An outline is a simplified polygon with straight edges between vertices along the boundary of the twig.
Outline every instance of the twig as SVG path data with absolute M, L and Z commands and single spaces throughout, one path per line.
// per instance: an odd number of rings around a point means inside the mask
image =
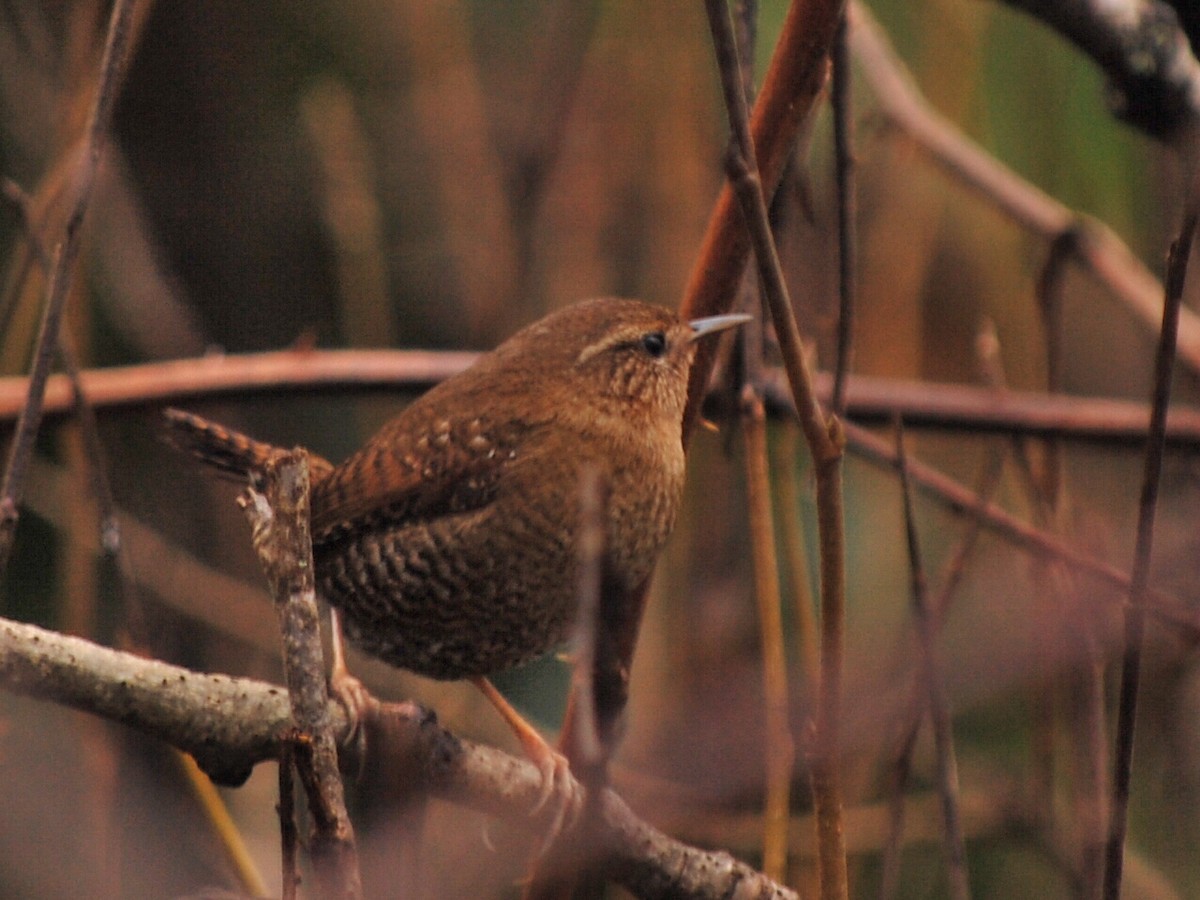
M 889 832 L 883 852 L 880 898 L 886 900 L 896 896 L 898 889 L 902 841 L 904 830 L 905 795 L 912 765 L 912 757 L 928 697 L 921 680 L 914 679 L 908 701 L 899 713 L 897 749 L 889 789 Z M 982 518 L 972 517 L 940 573 L 940 587 L 928 605 L 932 633 L 938 633 L 948 612 L 950 603 L 965 573 L 967 562 L 974 550 L 982 529 Z M 999 449 L 991 451 L 975 488 L 980 507 L 986 506 L 997 488 L 1003 471 L 1004 453 Z M 906 493 L 911 496 L 911 485 Z M 904 469 L 909 471 L 906 459 Z
M 840 456 L 840 448 L 832 437 L 813 386 L 798 327 L 795 320 L 771 231 L 763 187 L 747 120 L 746 106 L 737 67 L 737 53 L 725 0 L 706 0 L 733 138 L 726 159 L 729 180 L 739 201 L 755 255 L 763 288 L 772 316 L 789 383 L 794 397 L 800 422 L 815 459 L 819 461 Z
M 957 514 L 978 517 L 984 527 L 1028 552 L 1057 559 L 1073 569 L 1096 578 L 1114 588 L 1128 591 L 1131 583 L 1130 575 L 1116 566 L 1092 557 L 1058 537 L 1022 521 L 993 503 L 980 504 L 979 497 L 972 491 L 936 469 L 910 456 L 908 463 L 909 476 L 914 486 L 936 499 Z M 1146 610 L 1165 622 L 1183 629 L 1190 640 L 1200 639 L 1200 616 L 1168 593 L 1147 587 L 1143 600 Z M 895 470 L 898 464 L 894 450 L 884 441 L 863 428 L 848 422 L 843 424 L 849 449 L 861 458 L 882 468 Z
M 705 0 L 733 139 L 727 155 L 727 172 L 742 211 L 797 410 L 816 470 L 821 598 L 821 669 L 812 753 L 812 785 L 818 824 L 819 870 L 822 896 L 828 900 L 848 897 L 848 887 L 840 778 L 840 717 L 845 595 L 844 538 L 841 480 L 842 438 L 837 418 L 827 420 L 815 393 L 769 224 L 768 211 L 746 113 L 745 98 L 738 75 L 737 54 L 728 9 L 723 0 Z
M 1103 879 L 1105 834 L 1107 826 L 1107 773 L 1109 769 L 1105 720 L 1104 654 L 1095 631 L 1095 616 L 1086 608 L 1077 574 L 1051 558 L 1035 562 L 1035 577 L 1047 598 L 1057 601 L 1062 612 L 1057 635 L 1045 635 L 1037 642 L 1042 670 L 1032 698 L 1034 716 L 1032 796 L 1046 826 L 1054 822 L 1055 728 L 1054 708 L 1057 694 L 1065 706 L 1069 733 L 1064 743 L 1071 762 L 1073 819 L 1080 837 L 1078 896 L 1087 900 L 1099 897 Z M 1040 473 L 1034 471 L 1026 438 L 1014 436 L 1015 455 L 1036 525 L 1051 531 L 1061 522 L 1064 489 L 1063 458 L 1057 440 L 1046 438 Z M 1063 368 L 1061 278 L 1074 237 L 1067 235 L 1053 244 L 1036 286 L 1037 299 L 1043 322 L 1048 391 L 1061 390 Z M 995 329 L 989 322 L 990 330 L 979 339 L 987 381 L 999 393 L 1007 390 Z M 1058 691 L 1045 689 L 1054 685 L 1053 650 L 1046 645 L 1056 637 L 1078 651 L 1077 657 L 1084 661 L 1078 672 L 1067 672 Z
M 0 684 L 10 691 L 70 705 L 140 729 L 193 754 L 202 767 L 220 783 L 242 783 L 256 763 L 276 758 L 292 727 L 288 696 L 280 686 L 254 680 L 199 674 L 33 626 L 0 619 Z M 369 742 L 370 752 L 412 758 L 432 794 L 517 822 L 530 822 L 528 812 L 541 790 L 541 775 L 530 761 L 460 739 L 436 724 L 433 717 L 409 706 L 373 704 L 366 710 L 371 719 L 390 723 L 376 732 L 390 740 Z M 611 789 L 605 791 L 601 802 L 602 842 L 598 844 L 614 877 L 639 897 L 796 898 L 794 894 L 724 853 L 699 850 L 680 843 L 640 820 Z M 338 739 L 348 738 L 351 727 L 341 703 L 330 699 L 326 711 Z
M 193 399 L 245 396 L 260 392 L 332 390 L 425 389 L 465 369 L 479 357 L 476 353 L 461 351 L 284 350 L 264 353 L 226 356 L 218 354 L 197 358 L 82 371 L 81 384 L 96 409 L 163 405 Z M 0 420 L 11 420 L 20 413 L 29 384 L 27 377 L 0 378 Z M 46 384 L 45 413 L 61 416 L 72 409 L 72 387 L 66 376 L 53 375 Z
M 42 397 L 58 343 L 59 330 L 80 245 L 80 227 L 91 198 L 92 188 L 112 119 L 112 113 L 131 45 L 135 0 L 116 0 L 112 10 L 95 98 L 84 135 L 70 197 L 63 238 L 53 253 L 46 298 L 25 405 L 19 418 L 16 437 L 11 447 L 0 492 L 0 571 L 6 568 L 14 539 L 29 461 L 42 418 Z
M 280 823 L 282 900 L 295 900 L 299 883 L 297 860 L 298 835 L 295 814 L 294 779 L 294 752 L 295 742 L 294 737 L 282 740 L 280 744 L 278 766 L 278 798 L 277 811 Z
M 789 693 L 771 499 L 771 488 L 767 450 L 765 413 L 760 400 L 750 385 L 743 388 L 743 414 L 741 420 L 744 441 L 751 548 L 753 553 L 753 571 L 762 645 L 765 734 L 764 746 L 766 781 L 762 870 L 770 877 L 781 881 L 787 874 L 789 809 L 794 750 L 789 723 Z
M 329 701 L 320 632 L 309 524 L 309 472 L 307 451 L 299 448 L 289 452 L 279 451 L 269 459 L 263 472 L 252 475 L 252 485 L 238 500 L 252 525 L 254 547 L 270 582 L 283 640 L 285 677 L 297 733 L 297 769 L 309 789 L 309 803 L 315 826 L 312 847 L 314 866 L 327 896 L 354 898 L 362 895 L 353 827 L 346 812 L 333 729 L 328 712 Z M 311 752 L 311 766 L 301 765 Z M 311 768 L 311 782 L 305 779 Z
M 1105 865 L 1103 895 L 1108 900 L 1118 900 L 1120 893 L 1129 796 L 1145 614 L 1147 603 L 1155 517 L 1164 454 L 1166 414 L 1170 399 L 1179 315 L 1188 262 L 1197 229 L 1200 178 L 1196 178 L 1179 235 L 1171 246 L 1167 264 L 1166 289 L 1160 338 L 1156 355 L 1151 419 L 1147 435 L 1143 480 L 1139 502 L 1135 550 L 1129 589 L 1129 603 L 1125 615 L 1125 641 L 1120 680 L 1111 813 Z
M 266 884 L 224 802 L 211 780 L 198 766 L 192 756 L 174 750 L 174 755 L 184 772 L 185 781 L 190 787 L 218 839 L 221 847 L 242 888 L 254 897 L 269 897 Z
M 968 900 L 970 894 L 963 832 L 959 808 L 959 789 L 957 767 L 948 701 L 943 688 L 941 665 L 936 643 L 936 622 L 927 594 L 927 587 L 917 532 L 903 436 L 903 424 L 898 422 L 896 442 L 910 571 L 911 593 L 920 654 L 923 685 L 934 733 L 939 789 L 944 823 L 950 896 L 956 900 Z
M 775 487 L 779 500 L 781 533 L 787 572 L 791 582 L 796 621 L 797 638 L 806 694 L 813 697 L 819 680 L 819 655 L 816 624 L 809 579 L 809 572 L 800 507 L 800 499 L 796 473 L 798 428 L 793 420 L 787 420 L 781 427 L 772 448 L 771 461 L 776 480 Z
M 774 194 L 801 122 L 809 115 L 825 79 L 828 51 L 844 0 L 796 0 L 791 5 L 756 102 L 750 126 L 761 180 L 767 193 Z M 732 185 L 725 185 L 717 201 L 680 306 L 680 314 L 687 319 L 728 312 L 742 276 L 750 245 Z M 713 366 L 715 349 L 702 343 L 691 372 L 688 403 L 684 417 L 685 440 L 695 422 Z
M 1073 254 L 1079 236 L 1073 231 L 1068 231 L 1052 242 L 1045 262 L 1036 284 L 1036 299 L 1043 326 L 1046 373 L 1046 390 L 1055 395 L 1063 390 L 1064 378 L 1063 287 L 1066 264 Z M 1043 443 L 1045 458 L 1041 489 L 1047 503 L 1054 509 L 1058 508 L 1062 487 L 1062 458 L 1060 444 L 1050 436 Z
M 833 414 L 844 417 L 846 413 L 846 379 L 852 367 L 852 342 L 856 294 L 857 241 L 856 220 L 857 213 L 852 98 L 852 73 L 849 50 L 847 13 L 843 10 L 834 39 L 831 55 L 833 69 L 830 98 L 833 115 L 836 187 L 837 191 L 838 277 L 839 307 L 833 389 L 830 404 Z
M 618 657 L 612 626 L 624 622 L 621 610 L 612 608 L 619 595 L 611 582 L 606 543 L 607 512 L 610 487 L 602 471 L 590 464 L 581 471 L 579 489 L 579 517 L 576 544 L 578 571 L 576 578 L 576 622 L 571 640 L 572 674 L 567 708 L 563 721 L 560 745 L 570 764 L 570 771 L 586 791 L 579 823 L 534 859 L 521 900 L 552 900 L 572 897 L 580 879 L 586 879 L 594 862 L 593 853 L 580 851 L 592 844 L 600 810 L 598 800 L 608 783 L 608 765 L 616 746 L 618 717 L 625 711 L 625 696 L 622 669 L 625 662 Z
M 598 720 L 596 673 L 598 655 L 602 650 L 600 635 L 603 629 L 606 539 L 606 521 L 608 486 L 600 471 L 587 466 L 581 476 L 578 536 L 577 621 L 573 643 L 574 660 L 572 682 L 576 705 L 575 715 L 572 719 L 573 732 L 570 739 L 572 771 L 588 791 L 589 798 L 605 786 L 607 779 L 607 764 L 611 753 L 612 723 L 604 729 Z
M 862 3 L 850 2 L 851 48 L 883 114 L 913 138 L 949 175 L 974 190 L 1023 227 L 1051 242 L 1066 232 L 1077 232 L 1079 239 L 1074 248 L 1076 260 L 1102 283 L 1148 327 L 1158 330 L 1163 311 L 1163 289 L 1155 277 L 1106 225 L 1080 215 L 1025 181 L 960 133 L 954 125 L 933 110 L 920 94 L 880 28 Z M 1179 359 L 1194 372 L 1200 372 L 1200 318 L 1186 309 L 1180 313 Z

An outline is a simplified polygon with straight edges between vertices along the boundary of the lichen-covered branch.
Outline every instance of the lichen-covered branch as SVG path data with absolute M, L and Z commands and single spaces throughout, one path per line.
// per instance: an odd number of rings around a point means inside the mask
M 256 680 L 201 673 L 111 649 L 31 625 L 0 619 L 0 686 L 9 691 L 68 705 L 141 730 L 192 754 L 211 777 L 223 784 L 241 784 L 257 763 L 276 758 L 292 724 L 287 692 L 281 687 Z M 415 765 L 429 793 L 492 814 L 539 827 L 528 815 L 541 790 L 541 775 L 532 764 L 499 750 L 462 740 L 437 724 L 433 715 L 412 704 L 383 704 L 373 701 L 366 708 L 369 752 Z M 700 850 L 675 840 L 636 816 L 616 793 L 606 789 L 601 800 L 596 831 L 604 872 L 640 897 L 751 898 L 796 900 L 797 895 L 723 852 Z M 329 701 L 330 724 L 341 742 L 349 736 L 350 724 L 339 702 Z

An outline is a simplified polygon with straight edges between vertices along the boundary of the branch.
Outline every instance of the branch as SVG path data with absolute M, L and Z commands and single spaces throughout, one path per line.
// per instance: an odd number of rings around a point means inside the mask
M 1004 0 L 1008 5 L 1021 10 L 1052 28 L 1099 64 L 1109 80 L 1109 108 L 1119 118 L 1157 139 L 1168 142 L 1200 123 L 1200 68 L 1173 8 L 1158 0 Z
M 1116 566 L 1094 558 L 1057 536 L 1024 522 L 994 503 L 981 501 L 977 494 L 943 473 L 913 457 L 907 459 L 908 476 L 914 486 L 958 514 L 977 518 L 984 527 L 1026 552 L 1056 560 L 1083 574 L 1092 576 L 1112 588 L 1128 592 L 1131 584 L 1130 574 Z M 1144 597 L 1145 609 L 1161 620 L 1184 630 L 1192 640 L 1200 638 L 1200 613 L 1164 591 L 1148 588 Z M 848 450 L 875 466 L 895 471 L 899 465 L 896 453 L 885 441 L 860 426 L 847 422 L 844 426 Z M 1111 596 L 1099 591 L 1097 597 L 1103 601 Z
M 306 785 L 314 824 L 312 855 L 323 895 L 352 898 L 362 897 L 362 888 L 353 828 L 346 810 L 343 786 L 338 768 L 337 746 L 328 713 L 329 701 L 321 639 L 309 523 L 310 513 L 310 483 L 307 451 L 300 449 L 274 452 L 262 471 L 251 474 L 252 485 L 239 498 L 239 504 L 252 525 L 252 542 L 270 584 L 282 635 L 284 668 L 295 731 L 297 769 Z
M 254 354 L 225 355 L 82 371 L 79 379 L 91 405 L 98 409 L 152 407 L 198 400 L 266 393 L 345 392 L 387 390 L 422 390 L 463 370 L 477 358 L 475 353 L 458 351 L 287 350 Z M 1002 397 L 988 388 L 856 375 L 847 379 L 847 416 L 859 422 L 889 422 L 899 414 L 909 426 L 1002 432 L 1108 442 L 1133 443 L 1143 441 L 1150 405 L 1132 401 L 1006 390 Z M 1200 446 L 1200 409 L 1175 405 L 1167 418 L 1167 443 Z M 66 416 L 73 410 L 73 387 L 66 375 L 52 375 L 46 384 L 45 415 Z M 23 377 L 0 378 L 0 422 L 15 420 L 24 403 L 29 381 Z M 765 369 L 762 382 L 769 415 L 793 409 L 784 374 L 779 369 Z M 823 404 L 831 403 L 832 377 L 826 373 L 814 374 L 815 397 Z M 719 395 L 709 395 L 709 404 L 720 404 Z
M 801 122 L 807 117 L 826 78 L 828 52 L 843 5 L 843 0 L 793 0 L 749 123 L 764 194 L 770 196 L 775 192 Z M 745 268 L 750 245 L 732 185 L 727 184 L 720 193 L 679 308 L 681 316 L 687 319 L 728 312 Z M 713 367 L 715 348 L 701 344 L 691 373 L 688 405 L 684 417 L 685 437 L 696 417 Z
M 224 784 L 241 784 L 257 763 L 277 758 L 292 725 L 287 692 L 281 687 L 256 680 L 206 674 L 98 646 L 92 642 L 0 618 L 0 684 L 12 692 L 61 703 L 134 727 L 192 754 L 212 779 Z M 435 716 L 411 704 L 368 703 L 366 723 L 372 730 L 371 752 L 407 760 L 417 767 L 432 795 L 537 828 L 528 815 L 541 790 L 541 775 L 532 764 L 495 749 L 462 740 L 437 724 Z M 614 791 L 606 790 L 601 799 L 597 826 L 598 850 L 610 875 L 638 896 L 650 898 L 688 896 L 702 900 L 732 897 L 797 899 L 796 895 L 725 853 L 699 850 L 676 841 L 637 817 Z M 340 702 L 328 701 L 327 714 L 339 742 L 349 738 L 350 726 Z
M 706 5 L 733 138 L 726 157 L 727 176 L 741 209 L 743 223 L 753 249 L 763 292 L 772 318 L 790 388 L 815 468 L 820 576 L 821 640 L 820 670 L 811 757 L 811 779 L 819 845 L 818 868 L 821 896 L 827 900 L 843 900 L 849 893 L 842 806 L 840 767 L 840 728 L 845 618 L 845 540 L 841 466 L 844 442 L 837 417 L 827 417 L 815 394 L 811 371 L 802 344 L 769 223 L 764 185 L 746 111 L 746 102 L 737 64 L 737 51 L 726 0 L 707 0 Z M 833 27 L 818 37 L 819 47 L 828 48 L 841 15 L 840 2 L 832 9 Z
M 912 493 L 905 449 L 903 423 L 898 421 L 896 443 L 910 572 L 911 597 L 918 641 L 922 685 L 934 732 L 937 777 L 945 830 L 946 861 L 950 896 L 956 900 L 970 900 L 970 891 L 961 812 L 957 758 L 953 740 L 951 711 L 943 680 L 941 657 L 936 639 L 937 618 L 931 606 L 916 525 Z

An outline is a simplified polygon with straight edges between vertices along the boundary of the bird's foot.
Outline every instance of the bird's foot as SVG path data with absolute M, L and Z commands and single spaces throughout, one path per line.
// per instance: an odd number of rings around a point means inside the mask
M 541 777 L 539 794 L 531 810 L 531 816 L 539 816 L 549 809 L 550 821 L 537 853 L 539 857 L 556 841 L 560 834 L 573 827 L 578 822 L 584 805 L 585 790 L 572 775 L 568 759 L 549 744 L 535 728 L 519 714 L 486 678 L 477 678 L 472 681 L 496 708 L 515 733 L 527 757 L 537 768 Z

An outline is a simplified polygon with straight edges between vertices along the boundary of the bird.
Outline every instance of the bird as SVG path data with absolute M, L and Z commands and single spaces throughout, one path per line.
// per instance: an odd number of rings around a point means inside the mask
M 566 773 L 566 761 L 504 699 L 487 678 L 545 654 L 563 644 L 573 623 L 580 477 L 590 466 L 607 482 L 606 566 L 616 591 L 632 595 L 647 578 L 675 523 L 684 484 L 683 412 L 698 340 L 749 320 L 745 315 L 722 315 L 687 321 L 667 309 L 633 299 L 599 298 L 564 307 L 533 323 L 402 409 L 359 449 L 337 465 L 310 453 L 312 545 L 318 593 L 338 612 L 348 639 L 362 650 L 394 666 L 436 679 L 469 679 L 479 687 L 506 720 L 543 776 L 541 802 Z M 167 409 L 167 441 L 227 474 L 242 477 L 260 469 L 277 449 L 184 410 Z

